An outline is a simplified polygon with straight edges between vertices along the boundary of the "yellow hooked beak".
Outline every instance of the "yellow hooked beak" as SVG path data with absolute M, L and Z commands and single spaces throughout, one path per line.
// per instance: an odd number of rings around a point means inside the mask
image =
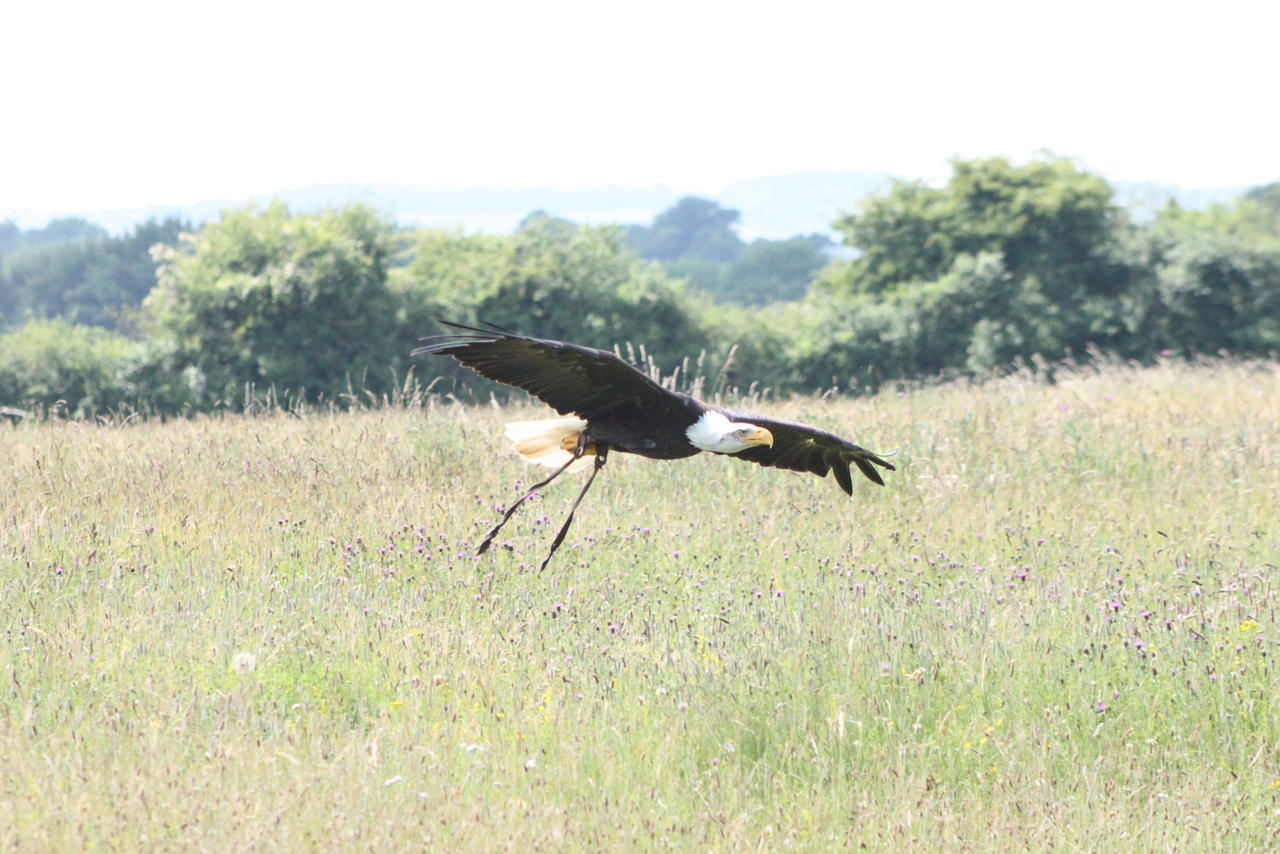
M 772 447 L 775 442 L 771 433 L 768 429 L 756 426 L 740 440 L 745 444 L 752 445 L 764 445 Z

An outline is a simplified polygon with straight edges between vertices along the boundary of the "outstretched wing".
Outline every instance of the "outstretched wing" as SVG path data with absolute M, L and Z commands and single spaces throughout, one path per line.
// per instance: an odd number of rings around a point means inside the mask
M 481 328 L 440 321 L 459 332 L 423 338 L 411 355 L 430 354 L 447 355 L 489 379 L 525 390 L 563 414 L 573 413 L 587 419 L 627 406 L 643 408 L 670 405 L 675 395 L 611 352 L 564 342 L 527 337 L 493 326 Z
M 760 445 L 732 455 L 736 458 L 750 461 L 766 466 L 811 473 L 825 477 L 829 472 L 833 473 L 839 485 L 847 494 L 852 495 L 852 482 L 850 464 L 856 465 L 867 478 L 878 485 L 884 485 L 884 481 L 875 467 L 879 466 L 888 470 L 895 470 L 894 466 L 884 459 L 885 455 L 874 453 L 824 430 L 793 422 L 770 418 L 755 413 L 726 411 L 726 415 L 733 421 L 745 422 L 766 428 L 772 433 L 774 441 L 772 447 Z

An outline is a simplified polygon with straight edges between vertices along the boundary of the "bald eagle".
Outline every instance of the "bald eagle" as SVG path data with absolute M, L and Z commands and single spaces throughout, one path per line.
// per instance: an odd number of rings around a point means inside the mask
M 554 408 L 562 418 L 508 423 L 506 433 L 516 452 L 530 462 L 556 470 L 515 502 L 480 544 L 477 554 L 483 554 L 521 503 L 565 471 L 594 466 L 539 570 L 543 570 L 563 541 L 577 508 L 612 450 L 662 460 L 682 459 L 707 451 L 774 467 L 826 476 L 830 471 L 844 492 L 853 495 L 850 463 L 875 484 L 885 485 L 876 467 L 895 470 L 884 457 L 828 432 L 802 424 L 714 406 L 662 386 L 612 352 L 568 343 L 525 336 L 485 323 L 482 328 L 441 321 L 456 332 L 423 338 L 410 355 L 432 354 L 447 355 L 486 378 L 524 390 Z

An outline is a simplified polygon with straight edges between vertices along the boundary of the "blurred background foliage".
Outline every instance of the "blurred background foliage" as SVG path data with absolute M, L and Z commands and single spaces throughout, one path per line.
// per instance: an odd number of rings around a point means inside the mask
M 1192 211 L 1171 205 L 1146 222 L 1134 221 L 1105 180 L 1063 158 L 1048 156 L 1020 165 L 998 158 L 955 161 L 945 186 L 903 180 L 854 205 L 833 224 L 842 246 L 820 234 L 745 243 L 738 235 L 739 213 L 706 199 L 686 197 L 645 225 L 591 227 L 534 211 L 508 236 L 403 228 L 362 204 L 302 215 L 280 203 L 229 210 L 198 228 L 176 219 L 147 222 L 116 238 L 84 220 L 62 219 L 34 231 L 0 222 L 0 408 L 82 416 L 124 407 L 166 414 L 244 407 L 269 396 L 317 402 L 391 398 L 415 380 L 466 397 L 494 392 L 442 359 L 413 364 L 407 355 L 419 336 L 439 331 L 438 319 L 490 323 L 541 337 L 568 339 L 643 357 L 665 373 L 698 371 L 721 386 L 790 392 L 871 390 L 884 383 L 996 372 L 1037 359 L 1051 362 L 1100 352 L 1140 362 L 1171 355 L 1272 356 L 1280 347 L 1280 183 L 1258 187 L 1233 203 Z

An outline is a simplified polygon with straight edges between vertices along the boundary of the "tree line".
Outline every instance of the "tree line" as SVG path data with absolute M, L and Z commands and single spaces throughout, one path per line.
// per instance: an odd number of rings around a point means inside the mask
M 874 389 L 885 382 L 988 373 L 1039 357 L 1052 361 L 1098 351 L 1140 361 L 1171 354 L 1271 355 L 1280 349 L 1280 183 L 1257 188 L 1235 203 L 1195 212 L 1170 206 L 1142 223 L 1116 204 L 1108 182 L 1062 158 L 1044 157 L 1019 165 L 1000 158 L 955 161 L 945 186 L 899 180 L 834 222 L 845 249 L 837 256 L 822 235 L 746 243 L 737 236 L 738 214 L 705 199 L 685 198 L 645 226 L 591 228 L 541 213 L 530 214 L 510 236 L 401 228 L 365 205 L 296 214 L 281 203 L 232 210 L 196 229 L 177 220 L 147 223 L 116 239 L 82 221 L 64 220 L 33 232 L 0 223 L 0 408 L 85 416 L 126 406 L 166 414 L 241 408 L 266 395 L 335 402 L 393 396 L 418 382 L 458 394 L 490 394 L 442 359 L 413 366 L 407 355 L 418 337 L 438 330 L 437 318 L 481 322 L 641 355 L 668 373 L 678 367 L 722 385 L 791 391 Z

